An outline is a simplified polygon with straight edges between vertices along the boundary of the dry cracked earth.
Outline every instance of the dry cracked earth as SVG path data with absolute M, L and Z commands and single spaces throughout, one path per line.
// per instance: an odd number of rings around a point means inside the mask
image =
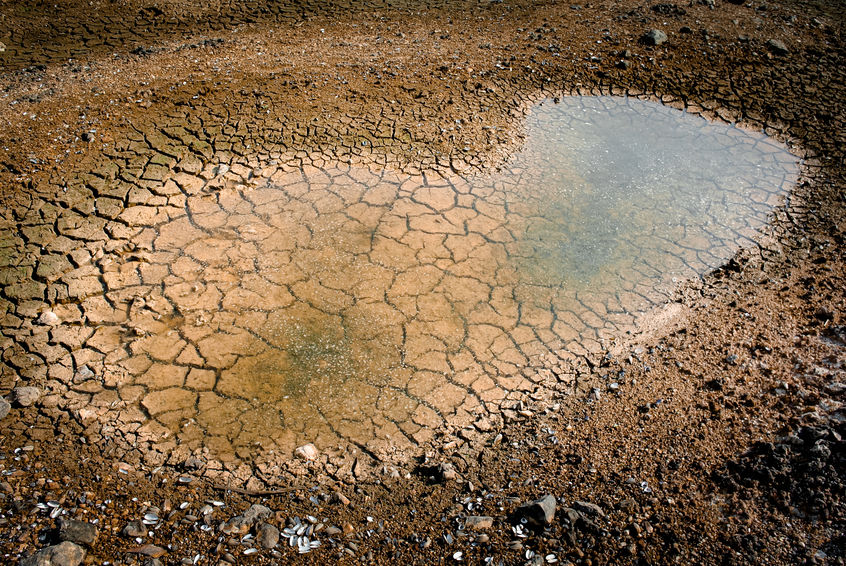
M 0 140 L 0 342 L 0 412 L 0 555 L 25 564 L 411 563 L 843 564 L 844 557 L 844 146 L 843 6 L 826 2 L 555 3 L 529 2 L 240 3 L 140 1 L 80 3 L 0 2 L 2 136 Z

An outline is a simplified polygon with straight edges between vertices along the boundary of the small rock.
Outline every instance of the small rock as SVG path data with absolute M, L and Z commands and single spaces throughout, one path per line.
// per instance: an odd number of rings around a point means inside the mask
M 439 477 L 441 481 L 450 481 L 458 479 L 458 474 L 453 465 L 450 462 L 440 463 L 437 469 Z
M 642 36 L 641 40 L 644 44 L 649 45 L 657 46 L 664 43 L 669 39 L 665 32 L 657 29 L 651 29 Z
M 131 521 L 126 525 L 122 531 L 122 534 L 127 537 L 132 538 L 144 537 L 147 533 L 145 526 L 138 520 L 134 520 L 136 521 Z
M 585 514 L 591 515 L 604 518 L 606 515 L 602 508 L 595 504 L 581 501 L 577 501 L 573 504 L 575 508 Z
M 521 505 L 517 508 L 516 512 L 517 518 L 525 518 L 529 525 L 536 527 L 544 527 L 550 524 L 554 518 L 556 507 L 556 500 L 554 496 L 550 495 L 545 495 L 544 497 Z
M 260 520 L 268 519 L 273 513 L 271 509 L 263 505 L 258 504 L 254 504 L 244 513 L 244 517 L 251 525 Z
M 153 558 L 159 558 L 163 556 L 167 553 L 167 550 L 161 547 L 151 544 L 148 544 L 130 549 L 126 552 L 132 553 L 139 554 Z
M 0 42 L 0 52 L 4 52 L 6 49 L 6 45 L 2 42 Z
M 489 516 L 468 516 L 465 522 L 466 529 L 471 530 L 483 530 L 491 528 L 493 525 L 493 518 Z
M 784 43 L 778 40 L 774 39 L 769 39 L 766 44 L 770 51 L 777 55 L 783 56 L 789 53 L 788 49 Z
M 268 507 L 258 504 L 253 504 L 243 515 L 239 515 L 232 518 L 223 525 L 222 530 L 225 534 L 237 534 L 242 535 L 247 533 L 252 525 L 259 521 L 269 518 L 273 512 Z
M 0 397 L 0 419 L 1 419 L 7 416 L 11 408 L 10 404 L 5 398 Z
M 60 519 L 58 525 L 58 533 L 60 541 L 67 541 L 78 544 L 91 546 L 96 542 L 98 534 L 98 529 L 93 525 L 84 521 Z
M 60 324 L 61 320 L 53 311 L 44 311 L 37 320 L 37 322 L 43 325 L 47 325 L 52 326 Z
M 192 455 L 187 458 L 186 459 L 183 464 L 183 468 L 197 470 L 202 469 L 205 465 L 205 461 L 201 458 Z
M 30 556 L 25 558 L 20 561 L 20 566 L 78 566 L 83 560 L 85 556 L 85 550 L 81 547 L 69 541 L 66 541 L 59 544 L 42 549 Z
M 307 461 L 313 461 L 317 459 L 319 453 L 317 449 L 313 444 L 309 443 L 299 447 L 295 451 L 295 455 L 300 458 Z
M 28 407 L 36 403 L 41 398 L 41 392 L 40 388 L 27 386 L 25 387 L 18 387 L 14 388 L 11 395 L 11 399 L 14 404 L 21 407 Z
M 332 495 L 332 500 L 345 506 L 347 506 L 350 504 L 350 500 L 341 492 L 334 492 Z
M 274 526 L 263 522 L 258 529 L 257 538 L 258 543 L 265 549 L 272 549 L 278 544 L 280 537 L 280 531 Z
M 93 141 L 94 137 L 92 133 L 90 132 L 82 132 L 81 137 L 82 141 L 86 142 L 90 142 Z

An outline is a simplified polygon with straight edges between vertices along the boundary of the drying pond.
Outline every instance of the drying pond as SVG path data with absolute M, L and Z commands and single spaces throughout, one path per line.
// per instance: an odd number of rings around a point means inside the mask
M 632 328 L 639 314 L 670 296 L 674 280 L 696 277 L 728 260 L 740 246 L 750 245 L 798 176 L 797 160 L 781 145 L 759 134 L 705 120 L 652 102 L 611 97 L 572 97 L 535 106 L 526 118 L 526 142 L 501 171 L 480 175 L 411 175 L 339 164 L 295 168 L 269 164 L 258 170 L 221 166 L 212 180 L 171 168 L 145 198 L 95 199 L 87 219 L 69 210 L 47 224 L 34 291 L 10 285 L 7 297 L 30 305 L 33 331 L 29 335 L 4 329 L 7 339 L 20 343 L 43 370 L 28 367 L 31 381 L 48 388 L 47 402 L 132 445 L 148 440 L 165 452 L 178 444 L 223 458 L 273 451 L 287 455 L 299 444 L 312 441 L 321 448 L 351 442 L 375 452 L 416 445 L 444 423 L 485 426 L 487 416 L 509 395 L 544 380 L 560 358 L 599 348 L 599 343 Z M 96 236 L 116 221 L 129 245 L 119 249 Z M 4 259 L 14 257 L 16 237 L 7 229 Z M 53 281 L 67 285 L 66 298 L 50 296 Z

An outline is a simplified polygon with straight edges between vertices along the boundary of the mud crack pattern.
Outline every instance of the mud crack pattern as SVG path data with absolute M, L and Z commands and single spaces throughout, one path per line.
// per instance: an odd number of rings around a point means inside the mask
M 92 436 L 102 435 L 165 457 L 178 446 L 226 460 L 287 457 L 298 444 L 311 441 L 323 449 L 350 443 L 379 458 L 414 449 L 445 425 L 489 430 L 503 403 L 537 387 L 572 388 L 571 360 L 603 348 L 636 325 L 639 314 L 672 296 L 674 281 L 698 276 L 728 260 L 741 245 L 753 245 L 770 212 L 796 181 L 796 159 L 780 145 L 761 135 L 688 115 L 656 103 L 622 98 L 573 97 L 533 107 L 526 117 L 527 142 L 501 171 L 465 176 L 453 172 L 410 174 L 310 157 L 294 165 L 281 159 L 205 160 L 200 143 L 171 144 L 191 136 L 166 126 L 117 146 L 117 158 L 66 189 L 57 203 L 34 199 L 26 213 L 3 224 L 2 250 L 4 369 L 46 389 L 42 405 L 83 421 Z

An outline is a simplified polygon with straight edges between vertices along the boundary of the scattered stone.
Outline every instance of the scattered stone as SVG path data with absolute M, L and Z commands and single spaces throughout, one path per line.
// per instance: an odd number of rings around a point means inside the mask
M 334 492 L 332 495 L 332 500 L 337 503 L 347 506 L 350 504 L 350 500 L 341 492 Z
M 92 133 L 86 131 L 81 134 L 81 140 L 85 142 L 89 142 L 93 141 L 94 137 Z
M 243 535 L 247 533 L 252 526 L 256 522 L 264 520 L 268 518 L 272 515 L 272 511 L 265 506 L 258 504 L 253 504 L 243 515 L 239 515 L 232 518 L 223 525 L 222 530 L 225 534 L 236 534 Z
M 4 398 L 0 397 L 0 419 L 1 419 L 7 416 L 11 408 L 10 403 Z
M 37 322 L 43 325 L 54 326 L 60 324 L 61 322 L 60 318 L 52 311 L 44 311 L 37 320 Z
M 669 39 L 665 32 L 657 29 L 651 29 L 642 36 L 641 39 L 642 43 L 649 45 L 656 46 L 660 45 L 664 43 Z
M 159 558 L 163 556 L 167 553 L 167 550 L 161 547 L 151 544 L 146 544 L 141 546 L 130 549 L 126 552 L 137 554 L 139 554 L 153 558 Z
M 6 48 L 6 45 L 2 42 L 0 42 L 0 52 L 5 52 Z
M 440 463 L 437 469 L 438 475 L 441 481 L 452 481 L 458 479 L 458 474 L 453 465 L 450 462 Z
M 604 518 L 606 515 L 600 506 L 589 502 L 577 501 L 574 504 L 574 508 L 580 511 L 584 514 L 586 514 Z
M 17 387 L 13 389 L 11 396 L 12 403 L 20 407 L 29 407 L 36 403 L 40 399 L 42 392 L 38 387 L 25 386 L 23 387 Z
M 493 518 L 489 516 L 468 516 L 465 522 L 466 529 L 471 530 L 483 530 L 491 528 L 493 525 Z
M 127 537 L 134 538 L 142 537 L 146 536 L 147 532 L 145 527 L 140 520 L 135 520 L 129 522 L 122 531 L 122 534 Z
M 781 56 L 788 55 L 789 51 L 785 44 L 779 40 L 773 39 L 769 39 L 766 44 L 767 46 L 773 54 Z
M 300 458 L 307 461 L 313 461 L 317 459 L 319 453 L 316 447 L 311 443 L 296 448 L 295 455 Z
M 20 566 L 77 566 L 82 563 L 85 556 L 85 550 L 72 542 L 66 541 L 59 544 L 42 549 L 30 556 L 25 558 L 20 561 Z
M 556 509 L 556 500 L 554 496 L 550 495 L 546 495 L 539 499 L 520 505 L 515 512 L 516 518 L 519 519 L 525 518 L 530 526 L 537 527 L 544 527 L 552 523 Z
M 82 545 L 92 546 L 96 542 L 98 535 L 98 529 L 93 525 L 84 521 L 60 519 L 58 523 L 58 536 L 61 541 L 66 541 Z
M 257 541 L 264 549 L 272 549 L 278 544 L 280 537 L 280 533 L 279 529 L 272 525 L 263 522 L 258 528 Z

